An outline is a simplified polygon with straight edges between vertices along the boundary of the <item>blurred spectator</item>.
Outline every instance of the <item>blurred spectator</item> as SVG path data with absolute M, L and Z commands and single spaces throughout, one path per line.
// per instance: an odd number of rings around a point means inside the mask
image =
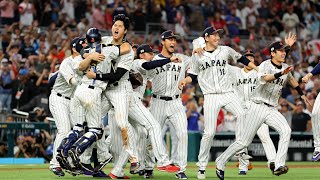
M 12 93 L 12 88 L 13 82 L 15 78 L 14 72 L 12 70 L 8 60 L 4 58 L 4 59 L 1 60 L 0 75 L 1 76 L 0 83 L 0 112 L 9 112 L 11 111 Z
M 197 107 L 196 103 L 193 99 L 189 99 L 186 105 L 187 112 L 186 112 L 188 123 L 188 131 L 199 131 L 199 121 L 203 121 L 203 118 L 199 112 L 197 112 Z
M 103 11 L 100 5 L 98 4 L 96 4 L 93 9 L 93 14 L 92 14 L 94 18 L 92 20 L 92 26 L 98 28 L 99 30 L 103 30 L 106 29 L 105 18 L 104 12 Z
M 307 24 L 307 28 L 312 32 L 312 38 L 315 39 L 319 37 L 318 34 L 319 36 L 320 19 L 320 13 L 316 11 L 316 10 L 315 6 L 311 6 L 310 9 L 310 10 L 307 14 L 305 18 L 305 23 Z
M 221 13 L 220 11 L 216 11 L 214 14 L 214 16 L 212 20 L 212 21 L 209 22 L 211 26 L 215 27 L 217 29 L 224 29 L 226 35 L 227 34 L 228 36 L 229 32 L 228 34 L 228 29 L 226 25 L 226 21 L 221 17 Z M 211 19 L 210 17 L 209 19 Z
M 1 0 L 0 3 L 1 13 L 0 17 L 1 19 L 1 24 L 4 25 L 11 25 L 14 21 L 14 14 L 16 6 L 16 5 L 15 1 L 11 0 Z
M 255 26 L 258 14 L 258 12 L 256 8 L 255 9 L 254 4 L 252 0 L 248 0 L 247 2 L 246 0 L 246 6 L 241 10 L 240 14 L 241 14 L 240 18 L 241 18 L 242 25 L 241 29 L 247 29 L 247 27 L 253 27 Z
M 307 128 L 308 121 L 311 121 L 311 117 L 307 114 L 303 112 L 304 109 L 303 104 L 301 100 L 297 100 L 296 103 L 296 107 L 297 107 L 294 113 L 293 112 L 292 121 L 292 131 L 297 131 L 304 132 L 308 129 Z
M 146 29 L 146 10 L 144 8 L 144 4 L 142 0 L 138 0 L 140 1 L 136 1 L 136 7 L 132 15 L 133 15 L 134 29 L 136 31 L 145 31 Z
M 293 115 L 292 111 L 293 111 L 297 108 L 296 107 L 293 103 L 288 102 L 286 99 L 281 98 L 279 101 L 280 107 L 279 111 L 286 119 L 290 127 L 292 127 L 292 113 Z M 291 110 L 289 110 L 290 108 Z
M 38 92 L 38 91 L 35 85 L 35 81 L 32 81 L 32 77 L 31 72 L 29 75 L 29 71 L 25 68 L 24 69 L 20 69 L 19 72 L 18 78 L 13 82 L 13 86 L 12 95 L 13 95 L 12 102 L 12 106 L 10 107 L 17 108 L 18 108 L 28 103 Z
M 7 157 L 8 157 L 8 148 L 7 144 L 1 141 L 0 142 L 0 158 Z
M 284 14 L 282 18 L 282 21 L 285 27 L 288 27 L 289 31 L 295 33 L 296 33 L 296 28 L 298 25 L 300 21 L 299 22 L 299 18 L 297 14 L 295 12 L 294 14 L 294 9 L 293 5 L 291 5 L 287 7 L 287 13 Z
M 292 87 L 290 87 L 290 90 L 291 94 L 286 97 L 286 100 L 291 103 L 294 104 L 295 104 L 296 100 L 296 99 L 300 98 L 300 96 L 296 90 Z
M 24 1 L 19 4 L 18 8 L 20 15 L 20 24 L 24 26 L 30 26 L 32 23 L 33 22 L 35 13 L 36 13 L 34 5 L 29 1 L 31 0 L 22 0 Z
M 205 20 L 200 7 L 194 6 L 192 9 L 192 13 L 188 16 L 190 16 L 188 21 L 189 27 L 189 29 L 191 33 L 191 35 L 196 36 L 200 36 L 202 31 L 204 30 L 204 24 Z
M 233 37 L 239 35 L 239 30 L 241 27 L 242 23 L 240 18 L 236 16 L 236 8 L 232 8 L 230 12 L 230 15 L 227 15 L 225 19 L 227 25 L 228 31 L 230 36 Z

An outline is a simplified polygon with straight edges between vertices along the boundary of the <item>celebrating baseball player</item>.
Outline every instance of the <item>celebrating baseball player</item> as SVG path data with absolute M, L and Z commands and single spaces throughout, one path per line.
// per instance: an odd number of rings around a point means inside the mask
M 233 88 L 240 99 L 243 106 L 245 108 L 245 103 L 249 101 L 249 99 L 254 91 L 258 82 L 258 73 L 248 66 L 244 66 L 244 68 L 240 68 L 235 66 L 230 66 L 230 79 L 233 84 Z M 270 169 L 274 169 L 274 162 L 276 155 L 276 151 L 273 143 L 270 137 L 269 132 L 269 128 L 266 124 L 262 124 L 260 128 L 258 129 L 257 134 L 260 139 L 265 150 L 268 161 L 268 166 L 269 164 Z M 245 158 L 248 154 L 248 150 L 244 149 L 243 151 L 237 153 L 236 155 L 239 159 L 239 175 L 244 175 L 248 172 L 249 161 Z M 253 64 L 255 59 L 253 52 L 250 50 L 245 50 L 242 56 L 246 56 Z
M 60 67 L 51 92 L 49 99 L 49 104 L 50 110 L 55 120 L 56 125 L 58 130 L 56 136 L 54 143 L 53 153 L 53 157 L 50 163 L 50 169 L 55 175 L 60 176 L 64 176 L 64 172 L 63 172 L 57 159 L 58 147 L 69 132 L 71 128 L 76 123 L 70 121 L 70 101 L 73 96 L 75 89 L 80 77 L 82 77 L 82 74 L 78 74 L 73 68 L 74 61 L 80 61 L 82 60 L 79 53 L 86 44 L 84 38 L 77 37 L 70 42 L 71 56 L 63 60 Z M 94 59 L 99 59 L 100 54 L 95 54 Z
M 286 38 L 286 45 L 279 41 L 274 42 L 270 46 L 271 59 L 267 60 L 260 64 L 258 75 L 258 84 L 250 100 L 246 105 L 246 112 L 247 110 L 246 118 L 238 121 L 237 134 L 236 141 L 227 148 L 216 160 L 216 174 L 220 180 L 224 179 L 224 171 L 226 162 L 235 154 L 242 149 L 247 147 L 252 141 L 259 127 L 264 123 L 270 126 L 280 134 L 278 149 L 275 160 L 275 168 L 273 172 L 274 175 L 280 175 L 288 172 L 288 168 L 285 164 L 290 138 L 291 130 L 285 118 L 276 108 L 283 87 L 287 82 L 296 89 L 306 104 L 310 104 L 307 98 L 303 93 L 297 81 L 290 72 L 293 68 L 284 63 L 287 52 L 290 50 L 290 46 L 295 42 L 296 36 L 290 33 L 288 38 Z
M 312 161 L 318 161 L 320 158 L 320 95 L 318 94 L 314 104 L 313 107 L 314 105 L 312 112 L 312 120 L 311 118 L 312 124 L 312 128 L 314 140 L 314 145 L 315 149 L 312 157 Z M 311 77 L 315 76 L 319 74 L 320 74 L 320 64 L 317 64 L 312 71 L 302 78 L 303 83 L 307 83 Z
M 223 108 L 235 115 L 239 122 L 243 121 L 245 113 L 238 96 L 233 91 L 229 78 L 228 60 L 230 59 L 234 61 L 240 62 L 249 67 L 257 70 L 257 67 L 248 59 L 229 47 L 219 45 L 220 35 L 224 31 L 221 29 L 216 29 L 213 27 L 208 27 L 203 31 L 203 35 L 206 44 L 204 48 L 203 47 L 204 52 L 199 51 L 192 56 L 192 63 L 190 72 L 191 76 L 186 77 L 183 81 L 180 82 L 180 88 L 181 88 L 192 81 L 192 75 L 196 75 L 200 86 L 204 95 L 204 132 L 201 140 L 200 149 L 197 166 L 199 167 L 198 176 L 199 179 L 205 179 L 205 171 L 209 158 L 209 153 L 213 139 L 215 134 L 218 114 L 221 108 Z
M 180 171 L 176 174 L 176 178 L 181 179 L 186 179 L 187 177 L 185 173 L 187 162 L 187 150 L 188 144 L 187 123 L 187 119 L 185 111 L 185 108 L 182 104 L 180 96 L 181 92 L 178 87 L 178 82 L 184 79 L 186 70 L 189 68 L 190 61 L 189 57 L 181 54 L 174 53 L 176 46 L 176 39 L 180 37 L 176 35 L 170 30 L 161 33 L 161 43 L 163 47 L 161 53 L 155 56 L 154 59 L 161 59 L 165 60 L 173 56 L 176 56 L 182 59 L 182 62 L 171 62 L 160 67 L 158 67 L 153 70 L 149 70 L 147 74 L 150 79 L 152 83 L 153 93 L 152 97 L 150 110 L 156 120 L 158 120 L 162 128 L 165 122 L 169 120 L 175 129 L 178 139 L 177 147 L 179 149 L 177 157 L 178 159 L 178 166 L 180 167 Z

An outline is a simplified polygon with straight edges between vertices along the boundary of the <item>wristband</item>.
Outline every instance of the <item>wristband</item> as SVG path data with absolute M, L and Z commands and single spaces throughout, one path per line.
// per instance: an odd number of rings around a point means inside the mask
M 295 88 L 299 94 L 301 96 L 305 95 L 304 94 L 302 90 L 299 85 L 296 87 Z
M 275 73 L 274 76 L 276 79 L 277 79 L 282 76 L 282 72 L 277 72 L 279 73 Z

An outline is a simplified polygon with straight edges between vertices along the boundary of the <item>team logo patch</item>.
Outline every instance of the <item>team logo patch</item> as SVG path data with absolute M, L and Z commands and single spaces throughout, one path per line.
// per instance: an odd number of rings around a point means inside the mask
M 94 38 L 91 38 L 91 42 L 95 42 Z

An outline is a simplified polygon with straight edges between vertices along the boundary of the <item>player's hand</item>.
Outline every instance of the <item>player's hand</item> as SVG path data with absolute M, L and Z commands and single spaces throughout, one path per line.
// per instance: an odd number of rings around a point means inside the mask
M 85 75 L 90 79 L 95 79 L 96 77 L 96 73 L 94 72 L 90 69 L 88 71 L 87 70 Z
M 183 80 L 179 82 L 178 86 L 179 90 L 182 90 L 186 85 L 187 84 L 185 80 Z
M 293 66 L 291 66 L 287 67 L 283 72 L 282 70 L 282 75 L 288 74 L 291 70 L 292 72 L 294 68 Z
M 291 46 L 296 42 L 297 38 L 296 34 L 289 32 L 289 33 L 285 38 L 285 43 L 290 46 Z
M 304 101 L 306 105 L 312 107 L 313 106 L 309 100 L 304 94 L 303 96 L 300 97 L 304 100 Z
M 105 57 L 104 55 L 97 52 L 92 52 L 94 53 L 90 53 L 90 59 L 92 59 L 96 61 L 100 62 L 104 61 Z
M 180 63 L 182 62 L 181 58 L 176 56 L 172 56 L 170 59 L 171 62 Z
M 312 76 L 313 76 L 312 73 L 309 73 L 302 78 L 302 82 L 307 83 Z
M 196 53 L 200 56 L 202 56 L 204 53 L 205 52 L 203 48 L 198 48 L 194 50 L 193 53 L 193 54 Z

